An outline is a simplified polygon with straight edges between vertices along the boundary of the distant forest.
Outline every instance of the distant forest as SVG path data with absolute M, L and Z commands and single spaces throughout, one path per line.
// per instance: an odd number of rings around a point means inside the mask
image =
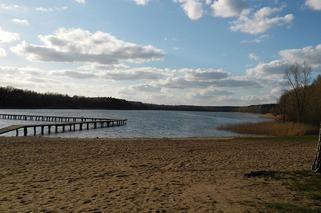
M 246 107 L 230 106 L 201 106 L 179 105 L 164 105 L 148 104 L 140 102 L 128 101 L 110 97 L 91 97 L 73 96 L 73 97 L 66 95 L 50 93 L 38 93 L 33 91 L 18 89 L 11 87 L 0 87 L 0 108 L 5 109 L 101 109 L 124 110 L 166 110 L 189 111 L 202 111 L 225 112 L 241 112 L 264 113 L 275 111 L 276 105 L 277 104 L 254 105 Z

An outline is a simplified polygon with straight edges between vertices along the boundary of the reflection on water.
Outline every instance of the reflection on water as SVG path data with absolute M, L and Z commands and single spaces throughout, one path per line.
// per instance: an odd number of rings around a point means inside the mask
M 235 136 L 239 134 L 217 130 L 216 127 L 229 123 L 252 122 L 257 122 L 267 120 L 258 116 L 260 115 L 241 113 L 211 112 L 192 112 L 170 111 L 130 111 L 108 110 L 0 110 L 0 113 L 17 114 L 51 115 L 61 116 L 96 117 L 124 119 L 128 119 L 127 126 L 111 128 L 107 128 L 87 131 L 75 132 L 69 132 L 61 134 L 56 134 L 50 135 L 56 137 L 70 137 L 91 138 L 100 137 L 121 138 L 144 137 L 154 138 L 173 137 L 212 137 Z M 0 128 L 15 124 L 25 124 L 36 123 L 34 121 L 4 120 L 0 120 Z

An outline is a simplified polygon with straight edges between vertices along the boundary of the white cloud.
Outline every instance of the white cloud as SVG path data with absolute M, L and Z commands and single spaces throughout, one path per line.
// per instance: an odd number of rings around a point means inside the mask
M 146 80 L 157 80 L 166 78 L 166 70 L 150 67 L 141 67 L 137 68 L 131 68 L 114 70 L 106 72 L 104 76 L 104 78 L 112 80 L 121 81 L 127 81 Z
M 121 62 L 140 63 L 156 60 L 161 60 L 164 56 L 164 52 L 150 45 L 146 45 L 144 46 L 124 41 L 117 38 L 111 34 L 99 31 L 93 33 L 79 28 L 77 29 L 72 28 L 70 29 L 61 28 L 52 35 L 39 35 L 39 38 L 45 45 L 35 45 L 24 42 L 10 49 L 16 53 L 25 56 L 30 60 L 62 62 L 87 62 L 103 64 L 120 64 Z
M 208 99 L 213 97 L 224 96 L 229 96 L 234 94 L 235 93 L 227 90 L 218 89 L 214 87 L 210 86 L 210 87 L 204 89 L 194 90 L 189 94 L 188 95 L 193 99 Z
M 289 14 L 282 16 L 273 16 L 281 10 L 278 8 L 262 7 L 264 8 L 259 9 L 252 14 L 250 12 L 244 13 L 235 21 L 233 21 L 231 27 L 229 28 L 233 31 L 238 31 L 246 33 L 254 34 L 258 34 L 263 33 L 270 29 L 271 28 L 278 26 L 287 25 L 291 24 L 293 22 L 294 18 L 293 14 Z
M 134 0 L 134 2 L 138 5 L 147 5 L 149 2 L 149 0 Z
M 321 10 L 321 1 L 319 0 L 306 0 L 306 5 L 310 7 L 312 9 L 317 10 Z
M 29 25 L 30 25 L 29 21 L 25 19 L 21 19 L 16 18 L 12 19 L 12 22 L 22 25 L 28 26 Z
M 245 1 L 243 0 L 215 0 L 211 6 L 213 13 L 214 16 L 223 17 L 233 17 L 241 15 L 241 14 L 247 7 L 247 5 Z
M 271 80 L 279 82 L 283 80 L 281 76 L 284 76 L 286 70 L 291 66 L 295 64 L 303 64 L 305 61 L 309 65 L 314 69 L 321 69 L 321 44 L 314 46 L 309 46 L 299 49 L 287 49 L 279 51 L 280 58 L 269 62 L 261 63 L 252 68 L 247 69 L 246 76 L 252 79 Z
M 0 10 L 20 10 L 25 8 L 21 6 L 16 4 L 0 4 Z
M 260 57 L 258 55 L 254 53 L 250 53 L 248 56 L 248 58 L 254 61 L 259 61 L 260 59 Z
M 284 60 L 275 60 L 270 62 L 264 63 L 260 63 L 254 67 L 253 68 L 249 68 L 246 72 L 247 76 L 251 77 L 249 78 L 264 79 L 274 79 L 274 78 L 278 79 L 284 75 L 285 71 L 290 65 L 292 64 Z
M 127 81 L 133 84 L 133 82 L 140 82 L 139 87 L 140 89 L 145 88 L 153 88 L 154 92 L 158 87 L 158 91 L 165 88 L 170 89 L 186 90 L 193 89 L 204 89 L 215 86 L 217 88 L 255 88 L 262 87 L 257 82 L 243 76 L 232 76 L 227 72 L 222 69 L 210 68 L 190 68 L 170 69 L 166 68 L 144 67 L 131 68 L 129 67 L 109 69 L 102 69 L 98 68 L 97 70 L 91 69 L 82 69 L 85 67 L 80 67 L 76 70 L 69 70 L 59 71 L 60 75 L 65 75 L 74 78 L 93 78 L 109 80 L 118 82 L 123 81 Z M 132 91 L 135 87 L 131 87 Z
M 85 4 L 86 2 L 86 0 L 73 0 L 76 2 L 81 4 Z
M 83 72 L 75 70 L 65 70 L 61 71 L 54 71 L 50 73 L 53 75 L 65 77 L 68 77 L 76 79 L 84 79 L 99 78 L 99 76 L 95 74 L 87 72 Z
M 280 55 L 283 59 L 292 63 L 297 63 L 302 64 L 305 62 L 311 66 L 315 68 L 321 68 L 321 44 L 314 46 L 308 46 L 301 49 L 289 49 L 280 51 Z
M 16 41 L 20 39 L 20 37 L 18 33 L 9 32 L 4 30 L 0 27 L 0 43 L 10 43 Z
M 174 89 L 200 88 L 206 88 L 212 86 L 226 88 L 238 88 L 242 87 L 253 88 L 257 88 L 261 86 L 257 82 L 238 76 L 230 76 L 230 74 L 221 69 L 208 68 L 204 69 L 205 68 L 191 69 L 185 68 L 183 69 L 172 70 L 173 75 L 164 80 L 157 83 L 159 86 Z
M 176 0 L 176 2 L 180 4 L 183 9 L 185 13 L 190 19 L 195 20 L 196 20 L 202 17 L 204 12 L 203 9 L 203 0 Z
M 94 63 L 90 63 L 81 66 L 77 68 L 81 70 L 94 71 L 92 70 L 99 71 L 104 71 L 115 70 L 128 69 L 129 67 L 129 66 L 122 64 L 105 64 Z
M 201 80 L 199 81 L 206 80 L 211 80 L 215 79 L 215 80 L 219 79 L 223 79 L 228 77 L 230 75 L 222 69 L 209 68 L 205 69 L 197 68 L 199 69 L 186 69 L 179 71 L 185 73 L 185 78 L 189 80 Z
M 0 59 L 2 57 L 6 57 L 7 55 L 5 49 L 1 48 L 0 49 Z
M 64 11 L 68 9 L 68 7 L 67 6 L 63 6 L 61 7 L 39 7 L 35 8 L 36 11 L 46 13 L 51 12 L 55 12 Z
M 138 85 L 130 86 L 129 88 L 130 92 L 135 94 L 137 92 L 158 93 L 161 91 L 161 88 L 153 85 L 145 84 L 141 84 L 143 85 Z M 124 92 L 126 91 L 121 91 Z
M 204 12 L 203 5 L 204 4 L 208 5 L 211 4 L 211 0 L 172 0 L 176 3 L 180 4 L 185 13 L 191 20 L 195 20 L 199 19 L 203 16 Z M 151 0 L 133 0 L 137 5 L 141 5 L 143 6 L 147 5 L 150 1 Z

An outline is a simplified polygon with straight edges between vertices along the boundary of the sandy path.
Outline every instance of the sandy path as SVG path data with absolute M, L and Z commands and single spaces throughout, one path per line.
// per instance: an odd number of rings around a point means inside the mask
M 260 184 L 242 177 L 245 173 L 258 170 L 275 170 L 282 171 L 305 170 L 309 169 L 314 152 L 315 143 L 304 142 L 277 141 L 265 139 L 256 140 L 242 139 L 184 139 L 170 140 L 166 139 L 154 140 L 110 140 L 106 139 L 88 140 L 84 139 L 18 138 L 0 138 L 0 212 L 143 212 L 237 212 L 256 211 L 256 205 L 263 202 L 284 201 L 295 199 L 291 193 L 283 186 L 279 182 L 271 181 L 267 184 Z

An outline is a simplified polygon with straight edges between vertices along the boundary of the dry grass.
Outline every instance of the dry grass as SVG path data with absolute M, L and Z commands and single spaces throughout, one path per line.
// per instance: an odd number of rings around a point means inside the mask
M 274 120 L 278 120 L 279 119 L 279 115 L 275 115 L 271 113 L 266 113 L 261 115 L 260 116 L 260 117 Z
M 270 122 L 250 123 L 233 124 L 225 125 L 218 128 L 221 130 L 225 130 L 234 132 L 242 134 L 264 135 L 279 136 L 299 136 L 313 134 L 317 134 L 318 128 L 314 126 L 300 123 L 287 122 L 283 123 L 282 122 L 268 121 Z

